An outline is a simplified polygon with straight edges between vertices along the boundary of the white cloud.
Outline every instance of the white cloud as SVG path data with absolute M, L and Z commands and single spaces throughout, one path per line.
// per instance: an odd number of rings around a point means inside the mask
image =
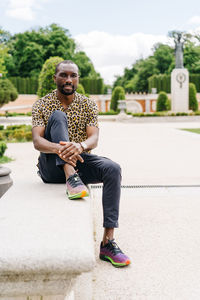
M 125 67 L 130 67 L 137 59 L 141 58 L 145 58 L 152 53 L 152 48 L 154 44 L 160 42 L 164 43 L 168 42 L 168 38 L 165 36 L 159 36 L 147 34 L 140 33 L 136 33 L 128 36 L 124 35 L 112 35 L 108 33 L 104 32 L 93 31 L 86 34 L 80 34 L 74 37 L 77 42 L 82 49 L 91 59 L 94 64 L 95 68 L 101 75 L 107 83 L 112 83 L 115 79 L 114 75 L 122 75 Z
M 191 17 L 188 21 L 189 24 L 200 24 L 200 16 L 195 16 Z
M 40 9 L 41 7 L 41 2 L 45 2 L 48 0 L 8 0 L 8 7 L 6 11 L 6 14 L 7 16 L 22 20 L 29 21 L 34 20 L 35 18 L 35 10 Z

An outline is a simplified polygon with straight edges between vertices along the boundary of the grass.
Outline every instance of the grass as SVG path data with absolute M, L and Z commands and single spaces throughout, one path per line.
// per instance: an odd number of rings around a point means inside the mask
M 2 156 L 1 158 L 0 156 L 0 164 L 8 163 L 9 162 L 13 161 L 13 159 L 6 156 Z
M 200 128 L 194 128 L 192 129 L 181 129 L 187 131 L 194 133 L 200 134 Z

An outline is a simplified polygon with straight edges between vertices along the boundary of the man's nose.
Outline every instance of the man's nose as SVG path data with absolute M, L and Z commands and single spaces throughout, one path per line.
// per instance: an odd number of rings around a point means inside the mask
M 72 82 L 72 80 L 71 75 L 67 75 L 66 78 L 66 82 Z

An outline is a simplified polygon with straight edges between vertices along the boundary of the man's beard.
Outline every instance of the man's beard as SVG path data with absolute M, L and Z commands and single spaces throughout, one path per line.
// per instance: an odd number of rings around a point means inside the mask
M 70 95 L 75 94 L 73 93 L 77 90 L 76 89 L 74 85 L 64 84 L 66 85 L 58 86 L 58 90 L 64 95 Z M 64 88 L 66 86 L 70 86 L 72 88 L 71 91 L 65 91 Z

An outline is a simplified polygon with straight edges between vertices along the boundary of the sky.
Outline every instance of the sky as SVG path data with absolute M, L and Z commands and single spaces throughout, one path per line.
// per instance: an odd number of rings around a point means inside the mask
M 167 35 L 170 30 L 179 30 L 189 32 L 200 32 L 200 5 L 198 0 L 169 0 L 165 1 L 161 0 L 98 0 L 73 0 L 75 1 L 64 0 L 0 0 L 0 27 L 12 33 L 23 32 L 40 26 L 44 27 L 49 25 L 55 23 L 69 30 L 71 37 L 75 39 L 79 50 L 85 51 L 92 61 L 96 70 L 100 73 L 106 83 L 112 83 L 117 75 L 122 75 L 125 67 L 130 68 L 137 59 L 144 58 L 151 55 L 153 45 L 159 42 L 172 44 Z

